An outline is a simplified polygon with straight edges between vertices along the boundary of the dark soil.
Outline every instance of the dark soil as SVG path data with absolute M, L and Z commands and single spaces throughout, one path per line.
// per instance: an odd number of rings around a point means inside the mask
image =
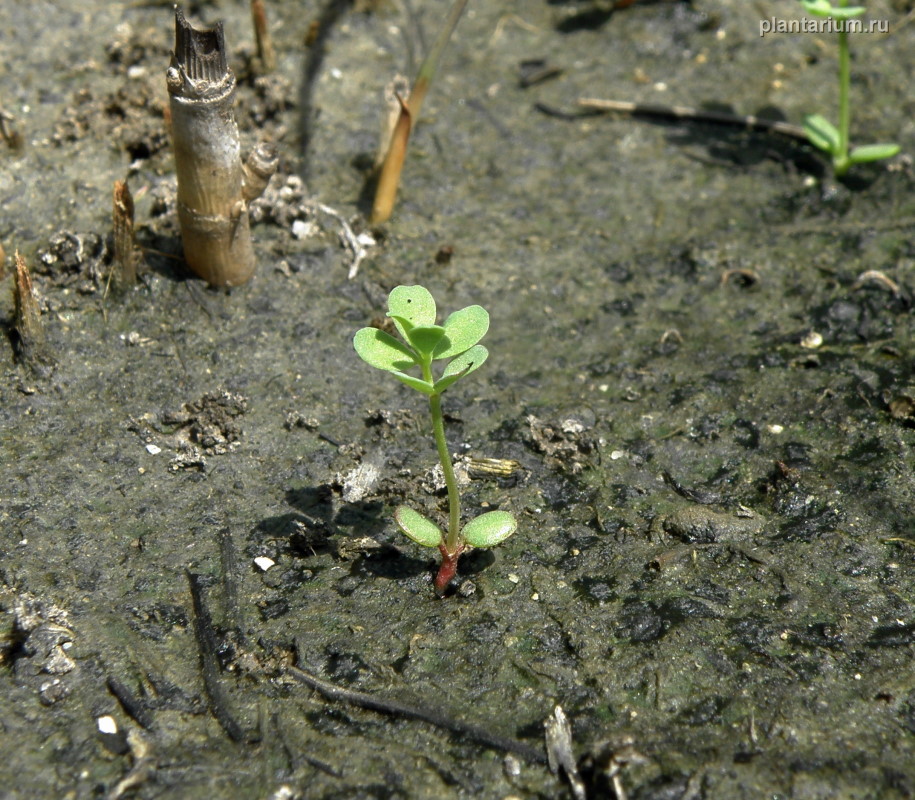
M 395 217 L 380 231 L 364 223 L 367 171 L 377 143 L 383 85 L 399 70 L 410 76 L 449 6 L 444 0 L 382 4 L 372 12 L 342 2 L 267 2 L 280 64 L 273 75 L 258 74 L 247 2 L 194 3 L 185 9 L 198 24 L 225 20 L 245 149 L 264 137 L 279 144 L 281 171 L 252 212 L 259 271 L 246 287 L 214 291 L 185 271 L 174 209 L 175 180 L 163 112 L 173 18 L 168 4 L 39 0 L 0 7 L 3 108 L 9 140 L 0 155 L 0 240 L 30 265 L 45 332 L 40 358 L 21 345 L 10 298 L 1 306 L 7 346 L 0 349 L 0 608 L 2 796 L 12 798 L 571 798 L 570 782 L 546 768 L 543 723 L 560 704 L 571 724 L 572 746 L 589 797 L 672 798 L 909 798 L 915 795 L 915 394 L 913 292 L 915 26 L 905 0 L 870 2 L 869 17 L 889 20 L 891 33 L 853 35 L 854 142 L 899 141 L 904 153 L 835 182 L 828 164 L 803 142 L 723 126 L 582 114 L 575 100 L 587 96 L 778 114 L 796 123 L 809 111 L 836 118 L 835 45 L 832 34 L 758 35 L 760 18 L 801 16 L 795 2 L 638 2 L 622 10 L 604 1 L 470 4 L 413 136 Z M 412 282 L 428 286 L 444 314 L 475 302 L 490 310 L 489 363 L 444 395 L 449 442 L 466 470 L 465 515 L 502 507 L 520 518 L 519 532 L 497 549 L 465 555 L 453 595 L 440 601 L 430 587 L 435 559 L 396 532 L 390 511 L 404 500 L 433 517 L 445 511 L 423 399 L 354 356 L 352 334 L 383 317 L 388 290 Z M 141 281 L 127 290 L 111 287 L 111 186 L 126 177 L 136 202 Z M 330 697 L 299 682 L 291 667 L 356 695 Z M 389 711 L 349 704 L 369 696 Z M 499 475 L 479 459 L 505 459 Z

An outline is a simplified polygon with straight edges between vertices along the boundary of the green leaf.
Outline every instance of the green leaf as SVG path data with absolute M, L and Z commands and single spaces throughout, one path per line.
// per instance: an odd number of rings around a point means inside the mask
M 826 17 L 832 13 L 833 8 L 831 4 L 828 0 L 800 0 L 806 12 L 815 16 Z
M 390 335 L 376 328 L 368 327 L 358 331 L 353 340 L 354 347 L 358 355 L 371 366 L 387 371 L 398 372 L 417 365 L 416 355 L 406 346 Z
M 852 6 L 844 7 L 834 6 L 827 0 L 801 0 L 802 5 L 807 13 L 821 18 L 831 17 L 837 20 L 844 20 L 856 17 L 864 14 L 867 8 L 860 6 Z
M 420 545 L 428 547 L 438 547 L 443 540 L 442 532 L 432 521 L 410 508 L 402 505 L 397 507 L 394 512 L 395 521 L 403 533 L 409 538 Z
M 401 285 L 394 288 L 391 292 L 388 299 L 388 316 L 392 317 L 402 336 L 408 340 L 408 330 L 413 327 L 434 325 L 436 318 L 436 304 L 429 291 L 420 285 L 408 286 Z
M 489 329 L 489 316 L 485 309 L 478 305 L 473 305 L 450 314 L 444 324 L 445 338 L 440 342 L 433 355 L 434 359 L 450 358 L 467 350 L 479 342 Z
M 803 126 L 805 133 L 812 144 L 823 151 L 833 154 L 837 153 L 839 146 L 839 132 L 829 121 L 820 115 L 814 114 L 805 116 Z
M 848 6 L 850 7 L 839 8 L 833 7 L 831 14 L 836 20 L 846 20 L 863 15 L 866 11 L 866 7 L 860 6 Z
M 428 358 L 440 343 L 445 335 L 446 331 L 443 327 L 436 325 L 428 326 L 417 326 L 407 330 L 407 337 L 409 342 L 417 352 Z
M 434 389 L 436 393 L 441 393 L 459 379 L 480 367 L 485 361 L 488 356 L 488 350 L 482 345 L 476 345 L 458 356 L 447 365 L 440 379 L 434 383 Z
M 392 371 L 392 375 L 403 383 L 410 387 L 430 396 L 436 392 L 435 387 L 430 383 L 420 378 L 398 371 Z
M 479 548 L 492 547 L 502 542 L 514 533 L 517 528 L 517 521 L 513 515 L 504 511 L 493 511 L 481 515 L 472 520 L 465 525 L 461 534 L 465 542 Z
M 856 147 L 852 149 L 849 155 L 849 161 L 852 163 L 864 163 L 894 157 L 900 150 L 900 146 L 892 143 L 882 143 Z

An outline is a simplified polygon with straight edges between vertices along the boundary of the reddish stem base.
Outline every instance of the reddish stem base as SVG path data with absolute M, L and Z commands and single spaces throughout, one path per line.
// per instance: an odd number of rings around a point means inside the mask
M 438 572 L 434 580 L 434 585 L 437 595 L 443 596 L 450 583 L 455 576 L 457 571 L 458 561 L 464 546 L 459 546 L 455 552 L 450 553 L 442 543 L 439 547 L 442 557 L 442 561 Z

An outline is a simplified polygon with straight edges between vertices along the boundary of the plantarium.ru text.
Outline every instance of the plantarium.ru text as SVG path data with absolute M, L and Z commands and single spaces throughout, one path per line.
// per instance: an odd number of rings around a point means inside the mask
M 397 286 L 388 297 L 388 313 L 404 342 L 374 327 L 363 328 L 354 336 L 354 347 L 359 356 L 372 366 L 392 373 L 398 380 L 428 396 L 434 437 L 446 482 L 449 506 L 449 522 L 446 534 L 432 521 L 408 506 L 398 506 L 393 515 L 403 533 L 418 544 L 440 549 L 442 562 L 435 580 L 436 592 L 443 594 L 456 573 L 458 559 L 467 546 L 492 547 L 508 538 L 516 530 L 517 521 L 509 512 L 499 510 L 482 514 L 460 527 L 460 496 L 445 436 L 440 395 L 454 383 L 480 367 L 489 355 L 487 349 L 478 343 L 489 329 L 489 315 L 480 305 L 473 305 L 452 313 L 441 326 L 436 324 L 436 304 L 430 293 L 422 286 Z M 438 379 L 433 376 L 432 361 L 449 360 Z M 418 367 L 420 376 L 408 374 L 407 370 Z

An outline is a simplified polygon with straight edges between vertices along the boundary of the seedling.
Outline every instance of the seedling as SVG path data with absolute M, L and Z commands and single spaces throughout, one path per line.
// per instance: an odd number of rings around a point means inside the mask
M 800 0 L 807 12 L 820 18 L 831 18 L 837 22 L 839 57 L 839 124 L 837 128 L 819 113 L 805 116 L 803 126 L 809 140 L 816 147 L 831 155 L 836 177 L 843 177 L 854 164 L 881 160 L 896 155 L 900 149 L 899 145 L 892 143 L 884 143 L 859 146 L 849 150 L 850 108 L 850 56 L 848 42 L 848 21 L 865 13 L 866 9 L 862 6 L 847 6 L 848 0 L 838 0 L 838 6 L 834 6 L 827 0 Z
M 460 527 L 460 496 L 445 436 L 441 396 L 446 389 L 480 367 L 489 355 L 487 349 L 478 343 L 489 329 L 489 315 L 480 305 L 473 305 L 452 313 L 441 326 L 436 324 L 436 304 L 430 293 L 422 286 L 398 286 L 388 296 L 388 314 L 404 342 L 377 328 L 369 327 L 358 330 L 353 342 L 357 354 L 371 366 L 390 372 L 398 380 L 428 397 L 434 437 L 447 488 L 449 511 L 448 529 L 446 534 L 431 520 L 409 507 L 401 505 L 395 509 L 394 518 L 399 528 L 408 538 L 425 547 L 437 547 L 443 559 L 434 582 L 437 593 L 442 594 L 456 573 L 458 558 L 468 545 L 480 548 L 492 547 L 505 540 L 516 530 L 517 520 L 507 511 L 486 512 Z M 433 361 L 447 361 L 438 379 L 433 376 Z M 418 366 L 419 376 L 406 372 Z

